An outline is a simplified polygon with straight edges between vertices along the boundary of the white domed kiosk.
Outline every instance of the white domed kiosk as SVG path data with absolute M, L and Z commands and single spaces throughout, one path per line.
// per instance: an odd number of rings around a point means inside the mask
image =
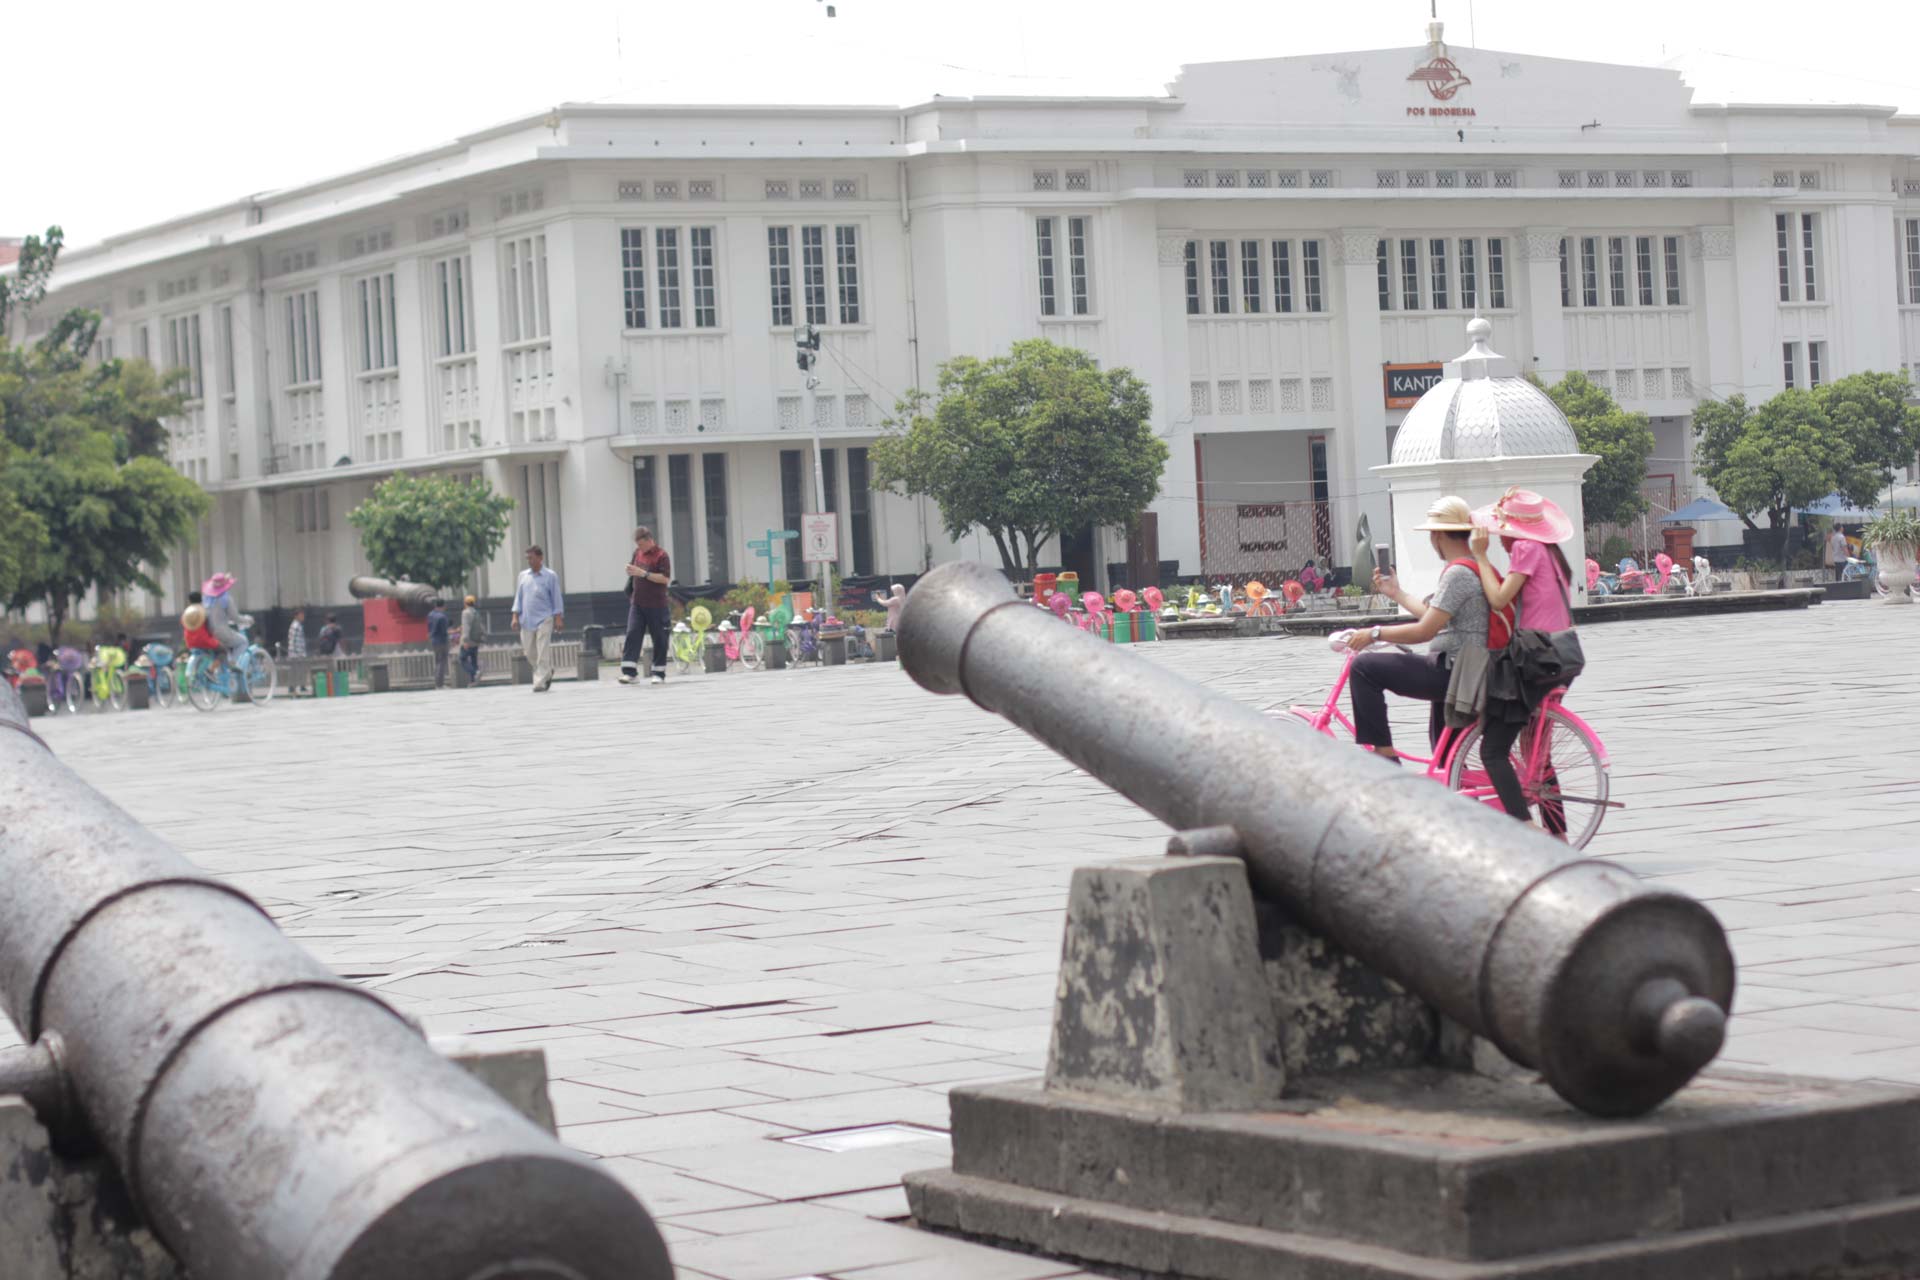
M 1598 457 L 1581 453 L 1572 426 L 1544 391 L 1520 375 L 1518 363 L 1490 349 L 1491 322 L 1477 317 L 1466 326 L 1471 349 L 1445 365 L 1443 379 L 1424 393 L 1407 415 L 1394 440 L 1389 464 L 1372 469 L 1388 481 L 1392 506 L 1394 561 L 1402 587 L 1418 599 L 1432 592 L 1443 564 L 1430 551 L 1428 534 L 1414 531 L 1432 502 L 1447 494 L 1458 494 L 1477 508 L 1498 499 L 1511 485 L 1534 490 L 1560 504 L 1574 520 L 1575 536 L 1562 546 L 1574 571 L 1574 603 L 1585 599 L 1582 479 Z M 1495 541 L 1492 560 L 1504 570 L 1504 555 Z

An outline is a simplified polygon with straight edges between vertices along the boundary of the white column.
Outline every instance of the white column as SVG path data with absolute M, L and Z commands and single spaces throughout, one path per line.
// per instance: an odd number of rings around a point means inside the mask
M 1158 381 L 1153 384 L 1157 424 L 1170 452 L 1163 473 L 1161 497 L 1149 507 L 1157 516 L 1159 551 L 1162 560 L 1178 560 L 1183 575 L 1201 572 L 1195 437 L 1191 427 L 1190 398 L 1189 322 L 1184 303 L 1184 248 L 1191 235 L 1182 231 L 1161 229 L 1156 236 L 1160 362 Z
M 1332 242 L 1340 281 L 1341 335 L 1346 356 L 1345 401 L 1339 412 L 1343 424 L 1333 440 L 1332 509 L 1332 559 L 1339 565 L 1352 560 L 1356 523 L 1365 514 L 1375 541 L 1386 541 L 1393 524 L 1385 479 L 1372 470 L 1389 462 L 1382 372 L 1384 360 L 1377 286 L 1377 245 L 1381 235 L 1379 228 L 1344 228 Z
M 400 335 L 409 335 L 396 343 L 402 420 L 400 456 L 410 460 L 420 459 L 431 452 L 429 445 L 432 417 L 431 386 L 435 371 L 430 359 L 430 344 L 433 328 L 430 295 L 423 290 L 420 260 L 403 259 L 392 267 L 395 278 L 395 322 Z
M 1559 245 L 1567 233 L 1565 228 L 1529 227 L 1523 232 L 1527 279 L 1525 308 L 1530 331 L 1535 375 L 1550 385 L 1568 373 L 1564 312 L 1559 281 Z M 1497 332 L 1493 344 L 1499 346 Z
M 1759 371 L 1745 369 L 1742 343 L 1744 305 L 1754 306 L 1754 317 L 1774 315 L 1775 297 L 1750 283 L 1744 297 L 1734 258 L 1734 229 L 1730 226 L 1701 226 L 1690 235 L 1690 254 L 1700 263 L 1704 294 L 1698 301 L 1698 309 L 1707 320 L 1704 368 L 1696 367 L 1694 396 L 1720 399 L 1744 391 L 1753 401 L 1764 397 L 1763 389 L 1752 382 Z M 1754 325 L 1772 335 L 1775 325 Z
M 1896 295 L 1887 284 L 1898 279 L 1895 242 L 1887 233 L 1885 206 L 1863 203 L 1837 206 L 1826 215 L 1835 224 L 1828 237 L 1834 261 L 1826 285 L 1828 296 L 1835 299 L 1833 329 L 1837 338 L 1822 377 L 1831 379 L 1863 371 L 1897 371 L 1900 364 L 1900 319 Z
M 479 395 L 482 440 L 488 446 L 506 443 L 506 395 L 502 354 L 500 244 L 494 236 L 477 236 L 470 244 L 473 300 L 475 374 Z M 494 480 L 491 469 L 487 474 L 498 492 L 510 493 L 503 481 Z

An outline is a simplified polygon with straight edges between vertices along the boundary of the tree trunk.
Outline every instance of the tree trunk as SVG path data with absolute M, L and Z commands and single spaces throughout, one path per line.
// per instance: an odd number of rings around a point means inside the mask
M 1003 570 L 1017 573 L 1020 567 L 1012 550 L 1010 550 L 1007 533 L 999 528 L 988 528 L 989 532 L 1001 557 Z
M 1776 532 L 1776 557 L 1779 561 L 1783 571 L 1790 568 L 1787 551 L 1788 542 L 1791 534 L 1791 508 L 1776 508 L 1769 512 L 1770 523 Z
M 50 597 L 48 601 L 49 625 L 49 644 L 58 647 L 61 631 L 68 612 L 67 602 L 64 596 Z

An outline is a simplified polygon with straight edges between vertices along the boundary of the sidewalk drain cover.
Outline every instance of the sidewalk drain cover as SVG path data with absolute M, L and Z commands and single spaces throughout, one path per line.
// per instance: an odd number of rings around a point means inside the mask
M 841 1153 L 921 1142 L 946 1140 L 948 1136 L 945 1131 L 917 1125 L 898 1123 L 884 1123 L 872 1125 L 791 1136 L 779 1140 L 784 1142 L 824 1151 Z

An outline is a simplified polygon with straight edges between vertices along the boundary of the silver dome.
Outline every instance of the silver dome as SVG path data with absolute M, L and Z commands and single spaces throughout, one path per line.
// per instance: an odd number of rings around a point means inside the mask
M 1395 438 L 1390 459 L 1393 464 L 1531 456 L 1573 455 L 1581 452 L 1570 424 L 1546 393 L 1519 375 L 1517 362 L 1492 351 L 1487 344 L 1493 325 L 1483 318 L 1474 318 L 1467 327 L 1471 350 L 1445 365 L 1443 380 L 1429 389 L 1409 411 Z

